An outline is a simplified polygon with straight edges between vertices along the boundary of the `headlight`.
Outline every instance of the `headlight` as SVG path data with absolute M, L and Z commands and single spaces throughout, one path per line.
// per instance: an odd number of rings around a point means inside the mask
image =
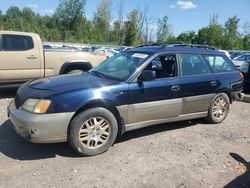
M 51 102 L 50 100 L 42 99 L 27 99 L 20 108 L 26 111 L 39 114 L 44 113 L 46 112 L 49 107 Z

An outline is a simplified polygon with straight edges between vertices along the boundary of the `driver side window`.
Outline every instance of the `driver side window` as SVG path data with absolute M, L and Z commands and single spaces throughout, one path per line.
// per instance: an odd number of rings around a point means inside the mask
M 157 57 L 150 62 L 145 69 L 146 70 L 151 70 L 155 71 L 156 75 L 156 79 L 159 79 L 172 77 L 176 77 L 178 72 L 177 66 L 176 55 L 170 54 L 164 54 L 166 55 L 161 55 Z

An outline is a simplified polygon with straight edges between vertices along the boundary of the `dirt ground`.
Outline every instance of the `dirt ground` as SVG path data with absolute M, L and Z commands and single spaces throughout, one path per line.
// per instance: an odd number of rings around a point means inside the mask
M 6 113 L 6 108 L 14 94 L 9 92 L 3 93 L 0 102 L 0 188 L 15 187 L 70 187 L 115 188 L 119 187 L 136 188 L 148 188 L 157 187 L 194 188 L 202 187 L 206 188 L 221 187 L 231 188 L 250 187 L 250 103 L 236 102 L 232 105 L 228 118 L 221 125 L 213 125 L 209 124 L 203 120 L 196 120 L 158 125 L 126 133 L 123 137 L 117 140 L 113 147 L 103 154 L 92 157 L 80 157 L 73 151 L 67 143 L 55 144 L 33 144 L 26 141 L 14 132 Z

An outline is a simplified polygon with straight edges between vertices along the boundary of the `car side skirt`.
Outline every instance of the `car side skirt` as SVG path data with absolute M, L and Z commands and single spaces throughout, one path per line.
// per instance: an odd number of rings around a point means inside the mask
M 201 112 L 189 114 L 181 115 L 177 117 L 166 118 L 162 119 L 153 120 L 141 122 L 130 124 L 125 125 L 125 132 L 134 130 L 146 127 L 153 125 L 161 124 L 164 123 L 168 123 L 172 122 L 188 120 L 193 119 L 202 118 L 207 117 L 208 112 L 206 110 L 205 112 Z

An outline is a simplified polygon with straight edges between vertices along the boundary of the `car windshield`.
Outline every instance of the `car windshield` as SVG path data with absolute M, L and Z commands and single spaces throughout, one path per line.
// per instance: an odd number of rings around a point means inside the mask
M 120 81 L 124 81 L 126 79 L 135 72 L 136 69 L 142 65 L 145 61 L 145 60 L 149 58 L 149 54 L 144 53 L 140 53 L 129 51 L 124 51 L 109 58 L 102 63 L 98 66 L 90 71 L 92 73 L 98 75 L 96 76 L 104 77 Z

